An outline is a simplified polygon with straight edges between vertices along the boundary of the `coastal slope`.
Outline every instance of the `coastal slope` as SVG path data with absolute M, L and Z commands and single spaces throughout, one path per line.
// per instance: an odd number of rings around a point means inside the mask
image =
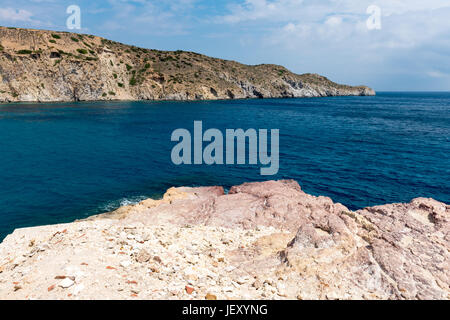
M 19 229 L 7 237 L 0 246 L 0 299 L 450 299 L 450 274 L 449 257 L 450 242 L 449 205 L 431 199 L 417 198 L 406 204 L 389 204 L 352 211 L 327 197 L 307 195 L 293 179 L 242 184 L 231 188 L 227 194 L 222 187 L 170 188 L 161 200 L 147 199 L 138 204 L 122 207 L 115 211 L 68 224 Z
M 251 66 L 232 61 L 213 58 L 192 52 L 151 50 L 130 46 L 91 35 L 63 32 L 0 27 L 0 102 L 46 102 L 69 101 L 122 100 L 188 100 L 262 98 L 347 96 L 375 95 L 374 90 L 364 86 L 354 87 L 335 83 L 322 76 L 315 74 L 295 74 L 281 66 L 267 64 Z

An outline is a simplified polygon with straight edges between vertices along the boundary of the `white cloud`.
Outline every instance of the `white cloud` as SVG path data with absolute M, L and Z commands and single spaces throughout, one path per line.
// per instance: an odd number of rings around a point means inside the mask
M 450 51 L 450 0 L 325 0 L 321 1 L 309 0 L 241 0 L 237 5 L 229 6 L 229 12 L 217 18 L 219 22 L 237 29 L 242 28 L 253 34 L 256 43 L 260 43 L 263 52 L 284 55 L 279 61 L 286 64 L 296 72 L 319 72 L 324 70 L 330 75 L 339 75 L 341 79 L 335 77 L 336 81 L 364 83 L 366 78 L 375 77 L 378 85 L 387 77 L 423 79 L 427 77 L 431 77 L 442 83 L 441 87 L 448 86 L 447 76 L 450 72 L 450 63 L 447 56 Z M 366 11 L 370 5 L 376 5 L 381 8 L 381 30 L 368 30 L 366 23 L 369 16 Z M 247 52 L 253 52 L 254 48 L 249 47 Z M 241 38 L 249 35 L 242 32 Z
M 33 20 L 31 19 L 33 15 L 32 13 L 26 10 L 21 9 L 7 8 L 0 8 L 0 20 L 2 21 L 15 22 L 32 22 Z
M 433 78 L 442 78 L 449 77 L 449 75 L 439 71 L 431 71 L 427 72 L 427 75 Z

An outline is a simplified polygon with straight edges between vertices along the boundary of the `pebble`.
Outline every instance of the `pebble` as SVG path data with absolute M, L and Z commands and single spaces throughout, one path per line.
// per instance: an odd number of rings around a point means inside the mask
M 188 294 L 192 294 L 194 290 L 194 288 L 189 286 L 185 286 L 185 289 Z
M 68 288 L 74 285 L 74 281 L 69 278 L 66 278 L 60 282 L 59 285 L 60 287 L 64 288 Z
M 125 261 L 121 261 L 120 264 L 122 267 L 126 268 L 130 266 L 131 264 L 132 263 L 128 260 L 123 260 Z
M 226 272 L 230 272 L 236 269 L 235 267 L 231 266 L 227 266 L 225 269 Z
M 205 296 L 206 301 L 207 300 L 217 300 L 217 296 L 209 293 Z
M 149 261 L 151 256 L 150 255 L 145 249 L 143 249 L 137 254 L 136 259 L 136 261 L 140 263 L 148 262 Z

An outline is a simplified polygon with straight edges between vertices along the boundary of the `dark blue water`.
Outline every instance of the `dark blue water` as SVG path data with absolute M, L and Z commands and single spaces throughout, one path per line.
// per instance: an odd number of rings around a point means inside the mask
M 348 97 L 297 99 L 202 102 L 130 102 L 50 104 L 20 104 L 0 105 L 0 239 L 19 227 L 65 222 L 114 209 L 121 205 L 148 197 L 158 197 L 170 186 L 218 185 L 229 186 L 248 181 L 288 178 L 296 179 L 305 191 L 312 194 L 329 196 L 353 209 L 392 202 L 406 202 L 417 196 L 431 197 L 450 204 L 450 93 L 380 93 L 375 97 Z M 259 176 L 259 166 L 187 166 L 174 166 L 169 158 L 174 144 L 170 140 L 171 132 L 177 128 L 193 129 L 193 120 L 202 120 L 204 128 L 280 129 L 280 169 L 278 175 L 270 177 Z

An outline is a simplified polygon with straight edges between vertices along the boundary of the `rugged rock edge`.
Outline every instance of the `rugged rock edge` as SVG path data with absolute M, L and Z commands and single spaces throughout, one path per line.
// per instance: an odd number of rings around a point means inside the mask
M 222 187 L 170 188 L 161 200 L 147 199 L 138 204 L 120 208 L 116 211 L 67 224 L 18 229 L 0 244 L 0 299 L 278 299 L 449 299 L 449 216 L 450 206 L 432 199 L 418 198 L 406 204 L 390 204 L 352 211 L 326 197 L 317 197 L 305 194 L 294 180 L 250 183 L 232 187 L 227 195 Z
M 252 66 L 244 65 L 237 62 L 213 58 L 192 52 L 178 51 L 173 52 L 144 49 L 127 45 L 90 35 L 62 32 L 0 27 L 0 102 L 57 102 L 119 100 L 206 100 L 260 98 L 314 97 L 335 96 L 360 96 L 375 95 L 375 91 L 363 85 L 355 87 L 337 84 L 318 74 L 295 74 L 281 66 L 267 64 Z

